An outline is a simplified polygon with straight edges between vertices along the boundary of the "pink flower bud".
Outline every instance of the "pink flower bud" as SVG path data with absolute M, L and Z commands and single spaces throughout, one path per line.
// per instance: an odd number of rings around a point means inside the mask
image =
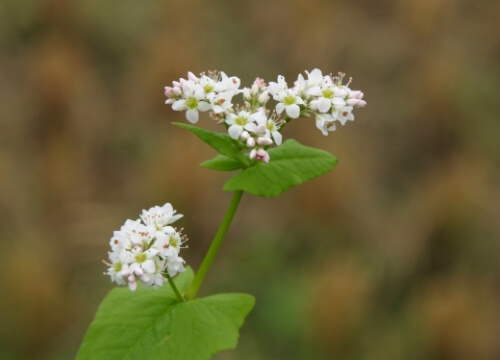
M 252 147 L 255 146 L 255 139 L 251 137 L 247 139 L 246 144 L 248 147 Z
M 259 124 L 256 128 L 256 132 L 259 133 L 263 134 L 263 132 L 264 134 L 266 130 L 266 126 L 263 124 Z
M 261 86 L 266 86 L 265 82 L 263 81 L 265 80 L 259 77 L 257 77 L 254 82 L 254 84 L 260 87 Z
M 129 281 L 129 288 L 131 291 L 135 291 L 137 287 L 137 283 L 135 281 L 131 281 L 130 283 Z
M 349 98 L 357 99 L 361 100 L 363 98 L 364 94 L 364 93 L 358 90 L 354 90 L 356 91 L 351 91 L 349 94 Z
M 165 96 L 169 97 L 173 94 L 173 90 L 172 87 L 165 87 L 165 93 L 164 91 Z
M 366 102 L 364 100 L 353 98 L 349 99 L 345 102 L 350 106 L 357 107 L 357 108 L 361 108 L 365 106 L 366 104 Z
M 266 163 L 268 163 L 270 159 L 269 154 L 264 149 L 260 149 L 257 151 L 256 158 L 257 160 L 261 160 L 265 162 Z
M 256 158 L 257 152 L 257 150 L 256 149 L 252 149 L 249 156 L 251 158 L 249 159 L 253 159 Z
M 128 277 L 130 274 L 130 272 L 128 268 L 124 269 L 120 272 L 120 274 L 123 278 L 124 277 Z
M 250 135 L 247 131 L 243 131 L 240 136 L 240 138 L 244 141 L 248 140 L 250 137 Z
M 257 143 L 262 146 L 270 145 L 274 142 L 268 137 L 260 137 L 257 139 Z

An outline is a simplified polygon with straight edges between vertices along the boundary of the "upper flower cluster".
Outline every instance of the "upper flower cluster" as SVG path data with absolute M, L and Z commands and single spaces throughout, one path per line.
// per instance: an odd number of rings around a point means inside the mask
M 344 73 L 336 76 L 322 74 L 321 70 L 315 69 L 310 72 L 306 71 L 307 79 L 300 73 L 293 87 L 289 87 L 283 76 L 278 76 L 277 82 L 270 82 L 268 86 L 262 78 L 257 78 L 250 88 L 239 89 L 241 80 L 236 77 L 229 77 L 223 72 L 209 72 L 209 76 L 202 74 L 198 78 L 192 73 L 188 72 L 188 80 L 182 79 L 173 82 L 173 87 L 165 87 L 166 103 L 171 104 L 174 110 L 186 110 L 186 118 L 193 123 L 197 123 L 200 111 L 209 111 L 212 119 L 225 125 L 230 136 L 241 148 L 250 150 L 250 158 L 269 162 L 269 155 L 266 150 L 272 144 L 280 145 L 282 141 L 281 131 L 285 125 L 293 119 L 314 115 L 317 128 L 325 135 L 336 129 L 336 121 L 343 125 L 349 120 L 353 120 L 354 116 L 352 112 L 354 108 L 364 107 L 367 103 L 363 100 L 363 92 L 349 88 L 352 79 L 343 85 Z M 233 95 L 243 93 L 243 105 L 234 107 L 232 103 Z M 274 111 L 267 110 L 266 105 L 271 97 L 276 103 Z
M 186 240 L 184 235 L 169 225 L 184 215 L 177 214 L 169 202 L 162 207 L 156 206 L 148 210 L 143 210 L 140 219 L 126 221 L 119 231 L 114 231 L 110 241 L 111 251 L 109 255 L 109 262 L 103 261 L 109 267 L 107 273 L 113 281 L 120 285 L 127 284 L 133 292 L 137 286 L 138 279 L 146 286 L 159 287 L 166 281 L 164 273 L 167 272 L 171 277 L 184 270 L 184 261 L 179 255 L 182 243 Z

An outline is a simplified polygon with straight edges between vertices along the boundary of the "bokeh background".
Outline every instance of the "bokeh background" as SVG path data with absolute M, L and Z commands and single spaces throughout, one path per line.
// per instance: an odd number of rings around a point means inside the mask
M 191 72 L 217 69 L 239 77 L 247 87 L 257 75 L 273 82 L 280 73 L 291 83 L 300 72 L 319 67 L 324 73 L 341 71 L 354 78 L 352 88 L 363 90 L 369 106 L 354 112 L 357 119 L 324 138 L 310 120 L 301 120 L 286 128 L 285 137 L 329 151 L 341 160 L 334 171 L 272 199 L 245 195 L 220 254 L 201 291 L 203 295 L 219 292 L 247 292 L 256 295 L 257 303 L 242 330 L 239 348 L 219 354 L 216 359 L 371 359 L 481 360 L 500 359 L 500 100 L 500 1 L 432 0 L 331 1 L 325 0 L 208 1 L 54 0 L 0 0 L 0 359 L 73 359 L 100 301 L 113 286 L 102 273 L 110 236 L 128 218 L 136 219 L 141 209 L 170 202 L 186 216 L 178 223 L 191 238 L 182 255 L 196 270 L 232 196 L 220 190 L 229 175 L 200 168 L 198 164 L 215 153 L 188 132 L 170 125 L 185 118 L 164 104 L 163 87 Z M 205 116 L 199 125 L 214 128 Z

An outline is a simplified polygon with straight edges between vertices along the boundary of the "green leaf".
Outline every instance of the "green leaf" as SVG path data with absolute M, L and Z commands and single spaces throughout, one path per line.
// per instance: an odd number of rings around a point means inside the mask
M 127 288 L 117 288 L 111 291 L 101 304 L 78 353 L 77 360 L 95 360 L 174 359 L 207 360 L 220 351 L 236 347 L 240 328 L 254 304 L 254 297 L 244 294 L 222 294 L 179 303 L 167 282 L 159 289 L 139 288 L 133 293 Z M 174 279 L 181 294 L 186 292 L 193 277 L 193 271 L 189 269 Z
M 271 159 L 269 163 L 265 163 L 260 161 L 253 166 L 245 169 L 240 173 L 226 182 L 223 188 L 226 191 L 242 190 L 254 195 L 268 197 L 280 195 L 283 191 L 317 177 L 333 169 L 336 165 L 338 161 L 334 156 L 325 151 L 304 146 L 294 140 L 289 139 L 279 147 L 268 150 Z
M 248 160 L 244 155 L 241 149 L 237 146 L 232 138 L 227 134 L 217 133 L 209 131 L 187 124 L 174 122 L 173 124 L 180 127 L 188 130 L 197 136 L 203 141 L 208 144 L 213 148 L 220 153 L 238 161 L 245 166 L 248 166 Z
M 239 161 L 235 160 L 223 155 L 218 155 L 210 160 L 204 162 L 199 165 L 202 167 L 220 171 L 232 171 L 242 169 L 243 165 Z

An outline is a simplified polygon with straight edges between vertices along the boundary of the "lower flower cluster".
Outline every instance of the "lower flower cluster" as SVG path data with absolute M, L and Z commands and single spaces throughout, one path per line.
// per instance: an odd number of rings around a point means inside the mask
M 184 265 L 185 261 L 178 255 L 186 238 L 182 233 L 182 229 L 179 231 L 170 225 L 184 215 L 177 214 L 170 203 L 166 203 L 163 207 L 156 206 L 142 212 L 139 219 L 126 221 L 119 231 L 114 231 L 110 241 L 111 250 L 109 254 L 109 261 L 102 261 L 110 267 L 105 274 L 109 275 L 112 281 L 120 285 L 127 285 L 133 292 L 137 287 L 137 282 L 141 281 L 145 287 L 159 287 L 167 280 L 166 274 L 172 277 L 185 270 Z

